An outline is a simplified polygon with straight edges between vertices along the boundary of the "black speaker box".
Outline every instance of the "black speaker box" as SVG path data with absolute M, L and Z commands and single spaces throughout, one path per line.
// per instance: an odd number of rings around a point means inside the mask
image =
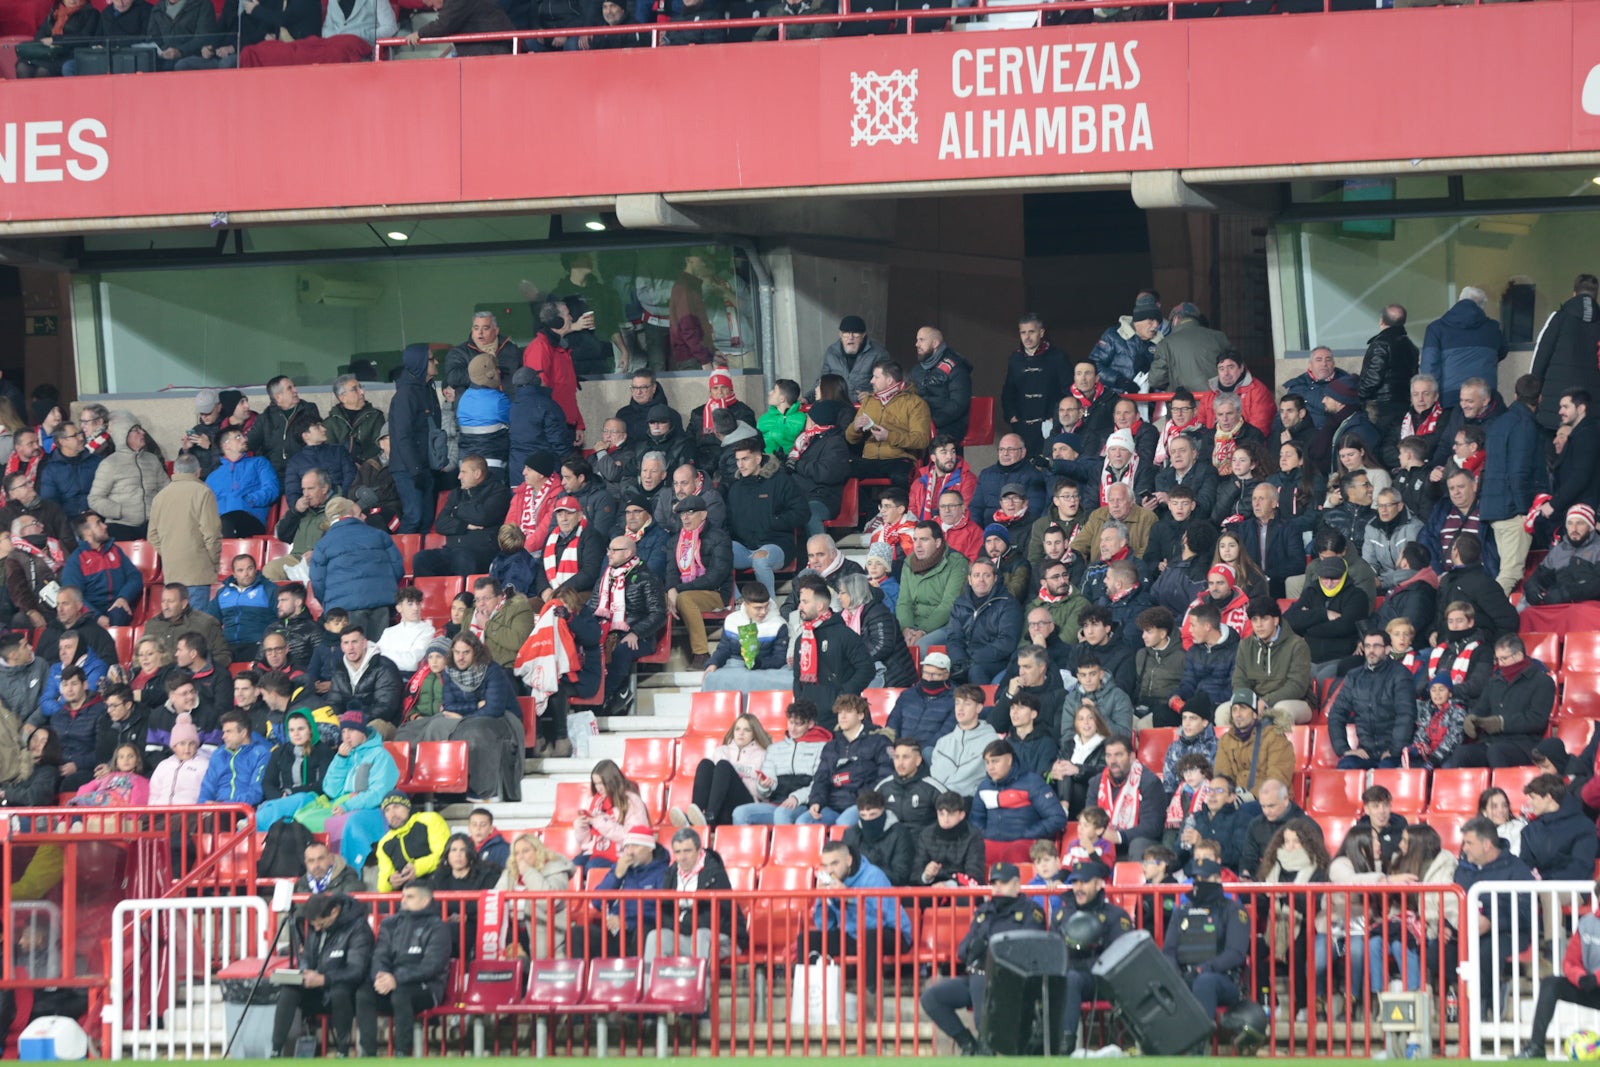
M 1068 963 L 1066 944 L 1058 935 L 1043 931 L 1015 931 L 996 935 L 990 939 L 986 969 L 984 1017 L 981 1038 L 990 1049 L 1000 1055 L 1029 1055 L 1054 1054 L 1062 1037 L 1055 1029 L 1065 992 Z
M 1174 964 L 1168 959 L 1147 931 L 1138 930 L 1126 933 L 1107 946 L 1092 969 L 1119 1015 L 1137 1037 L 1142 1055 L 1182 1055 L 1199 1047 L 1211 1037 L 1215 1026 L 1187 986 Z

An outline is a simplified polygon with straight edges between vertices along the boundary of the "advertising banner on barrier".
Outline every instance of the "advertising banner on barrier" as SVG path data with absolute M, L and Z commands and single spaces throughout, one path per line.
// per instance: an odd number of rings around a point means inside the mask
M 1600 8 L 1571 2 L 1115 24 L 438 60 L 7 82 L 0 100 L 0 221 L 424 204 L 708 190 L 745 190 L 1104 173 L 1117 180 L 1129 171 L 1554 153 L 1600 149 L 1600 50 L 1592 48 Z

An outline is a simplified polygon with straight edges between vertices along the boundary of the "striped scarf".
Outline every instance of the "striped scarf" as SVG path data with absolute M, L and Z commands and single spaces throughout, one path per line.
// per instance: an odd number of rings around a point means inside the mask
M 1463 645 L 1456 653 L 1449 667 L 1449 674 L 1453 683 L 1459 685 L 1466 679 L 1473 653 L 1481 642 L 1474 640 Z M 1429 657 L 1427 672 L 1430 678 L 1436 676 L 1449 645 L 1440 645 L 1432 650 Z
M 1469 532 L 1482 537 L 1481 521 L 1479 517 L 1477 504 L 1475 502 L 1473 512 L 1463 516 L 1456 509 L 1451 508 L 1446 517 L 1440 532 L 1441 555 L 1447 560 L 1455 539 L 1461 534 Z
M 587 523 L 581 517 L 578 525 L 558 553 L 558 545 L 563 536 L 558 528 L 552 530 L 546 539 L 542 555 L 542 564 L 545 576 L 552 590 L 556 590 L 576 576 L 579 570 L 578 550 Z

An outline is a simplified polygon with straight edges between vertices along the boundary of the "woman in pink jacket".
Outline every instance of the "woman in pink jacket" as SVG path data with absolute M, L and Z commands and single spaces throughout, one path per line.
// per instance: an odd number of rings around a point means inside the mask
M 198 803 L 202 784 L 209 764 L 209 756 L 200 754 L 200 741 L 197 729 L 188 714 L 180 714 L 171 731 L 170 745 L 174 754 L 161 762 L 152 774 L 149 786 L 148 803 L 152 806 L 170 806 L 193 805 Z
M 743 713 L 731 724 L 720 745 L 696 766 L 691 803 L 686 807 L 672 807 L 667 814 L 675 827 L 731 825 L 735 807 L 758 801 L 770 793 L 774 784 L 761 770 L 771 739 L 757 718 Z
M 614 760 L 601 760 L 591 771 L 591 795 L 584 808 L 576 816 L 574 824 L 583 844 L 574 862 L 581 869 L 601 869 L 615 866 L 618 857 L 617 848 L 629 832 L 637 830 L 650 834 L 654 833 L 646 806 L 637 785 L 627 780 Z

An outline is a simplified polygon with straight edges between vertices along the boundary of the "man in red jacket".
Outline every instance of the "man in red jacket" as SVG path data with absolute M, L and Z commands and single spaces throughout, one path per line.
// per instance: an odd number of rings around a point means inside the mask
M 571 355 L 563 343 L 563 337 L 576 328 L 592 328 L 593 313 L 589 312 L 575 324 L 564 302 L 548 299 L 538 309 L 540 329 L 524 350 L 523 364 L 539 372 L 541 382 L 550 389 L 552 398 L 561 409 L 569 426 L 574 431 L 574 447 L 582 447 L 584 424 L 577 400 L 577 378 Z

